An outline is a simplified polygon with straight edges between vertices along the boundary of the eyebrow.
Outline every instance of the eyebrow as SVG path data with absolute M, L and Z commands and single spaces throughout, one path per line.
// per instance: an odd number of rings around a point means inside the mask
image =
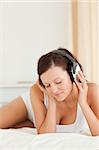
M 53 81 L 57 80 L 58 79 L 62 80 L 58 77 L 56 77 Z M 48 83 L 44 82 L 46 83 L 43 84 L 50 84 Z

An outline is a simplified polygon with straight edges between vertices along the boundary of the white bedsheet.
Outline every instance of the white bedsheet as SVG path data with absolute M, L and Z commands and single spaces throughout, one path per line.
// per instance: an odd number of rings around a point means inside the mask
M 50 149 L 55 150 L 84 150 L 99 150 L 99 136 L 90 136 L 78 134 L 68 133 L 57 133 L 43 134 L 37 135 L 36 133 L 36 129 L 28 128 L 22 128 L 18 129 L 0 129 L 0 150 L 42 150 L 46 149 L 46 150 Z

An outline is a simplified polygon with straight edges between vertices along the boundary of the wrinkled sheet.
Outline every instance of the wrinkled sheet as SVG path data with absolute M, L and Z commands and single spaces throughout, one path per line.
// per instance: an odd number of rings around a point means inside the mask
M 18 129 L 0 129 L 0 150 L 45 150 L 43 149 L 50 150 L 84 150 L 99 150 L 99 136 L 91 136 L 75 133 L 51 133 L 41 134 L 37 135 L 36 129 L 32 128 L 22 128 Z

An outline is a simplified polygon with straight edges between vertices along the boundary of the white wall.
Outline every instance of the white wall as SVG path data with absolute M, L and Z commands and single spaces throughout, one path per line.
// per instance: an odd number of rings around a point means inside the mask
M 15 1 L 11 2 L 9 1 L 7 2 L 0 2 L 0 82 L 4 82 L 6 83 L 10 82 L 27 81 L 35 80 L 36 77 L 37 79 L 36 71 L 36 67 L 37 61 L 40 55 L 51 49 L 53 49 L 59 47 L 65 47 L 69 49 L 71 49 L 72 45 L 71 34 L 71 22 L 70 7 L 70 3 L 68 2 L 28 2 L 24 1 L 19 2 Z
M 96 54 L 97 52 L 96 63 L 97 61 L 96 65 L 97 63 L 96 69 L 97 67 L 97 75 L 96 73 L 97 77 L 97 82 L 99 85 L 99 1 L 97 1 L 96 5 L 97 3 L 96 7 L 97 5 L 97 49 Z

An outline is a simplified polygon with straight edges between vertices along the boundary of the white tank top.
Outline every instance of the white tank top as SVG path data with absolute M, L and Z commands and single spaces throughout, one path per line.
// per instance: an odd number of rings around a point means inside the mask
M 79 104 L 78 103 L 77 110 L 77 114 L 75 122 L 71 124 L 65 125 L 56 125 L 56 132 L 58 133 L 62 132 L 60 133 L 82 133 L 91 135 L 91 133 L 85 117 L 83 113 Z M 46 107 L 47 109 L 48 107 L 48 96 L 46 95 L 44 95 L 44 103 Z

